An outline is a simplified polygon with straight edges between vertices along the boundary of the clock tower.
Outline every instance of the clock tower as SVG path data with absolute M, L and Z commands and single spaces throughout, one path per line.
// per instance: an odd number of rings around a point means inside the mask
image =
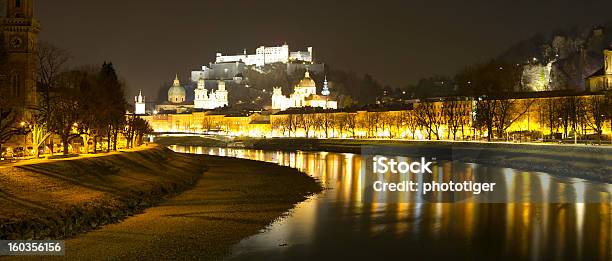
M 31 108 L 37 104 L 37 93 L 36 89 L 37 81 L 37 50 L 38 34 L 40 30 L 40 26 L 38 22 L 34 17 L 34 0 L 3 0 L 5 7 L 5 15 L 2 19 L 2 36 L 7 56 L 8 68 L 2 73 L 4 77 L 3 86 L 9 89 L 17 104 L 25 110 Z

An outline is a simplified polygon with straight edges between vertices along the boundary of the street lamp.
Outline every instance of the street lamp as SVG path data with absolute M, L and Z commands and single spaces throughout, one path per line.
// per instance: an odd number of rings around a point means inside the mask
M 20 130 L 21 132 L 24 136 L 23 151 L 22 150 L 23 156 L 24 160 L 25 159 L 27 150 L 27 135 L 29 131 L 27 122 L 23 121 L 21 122 L 20 123 Z

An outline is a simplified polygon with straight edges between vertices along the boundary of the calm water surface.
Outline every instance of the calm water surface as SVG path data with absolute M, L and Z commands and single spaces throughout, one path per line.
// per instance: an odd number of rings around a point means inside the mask
M 474 180 L 486 179 L 496 181 L 509 197 L 523 199 L 507 203 L 475 203 L 468 198 L 460 203 L 385 203 L 396 201 L 384 196 L 374 202 L 363 199 L 361 177 L 362 166 L 372 160 L 355 154 L 318 152 L 289 152 L 240 149 L 172 146 L 175 151 L 188 153 L 227 156 L 271 162 L 299 169 L 321 181 L 327 190 L 306 201 L 298 204 L 287 217 L 277 221 L 261 233 L 243 240 L 235 246 L 229 259 L 285 260 L 370 259 L 387 259 L 396 258 L 418 260 L 436 260 L 440 259 L 467 260 L 612 260 L 612 207 L 610 203 L 611 185 L 570 178 L 560 178 L 543 173 L 525 172 L 511 169 L 487 167 L 475 164 L 464 164 L 449 171 L 453 175 L 466 176 Z M 535 203 L 526 199 L 535 195 L 540 199 Z M 562 203 L 558 202 L 589 202 L 585 203 Z M 591 200 L 598 197 L 603 200 Z

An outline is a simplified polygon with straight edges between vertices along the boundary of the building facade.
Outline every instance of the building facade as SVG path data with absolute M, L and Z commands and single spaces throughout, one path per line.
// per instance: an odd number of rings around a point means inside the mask
M 604 67 L 586 79 L 587 90 L 592 92 L 605 91 L 611 90 L 612 84 L 612 49 L 609 48 L 604 51 Z
M 210 94 L 205 87 L 205 82 L 204 78 L 199 78 L 198 85 L 195 91 L 194 109 L 212 109 L 229 106 L 228 99 L 228 92 L 225 87 L 225 81 L 222 80 L 218 81 L 218 89 L 215 91 L 210 91 Z
M 34 17 L 34 0 L 6 0 L 2 16 L 2 34 L 7 54 L 8 69 L 2 73 L 2 83 L 9 91 L 8 95 L 12 96 L 15 102 L 26 111 L 37 105 L 37 92 L 36 88 L 37 80 L 37 51 L 38 35 L 40 31 L 40 24 Z
M 261 46 L 257 48 L 255 54 L 247 54 L 246 48 L 242 54 L 232 55 L 224 55 L 221 53 L 216 53 L 216 63 L 231 63 L 240 62 L 248 65 L 252 65 L 261 67 L 267 64 L 278 63 L 287 63 L 291 61 L 296 61 L 313 63 L 313 48 L 308 46 L 307 51 L 290 51 L 289 45 L 285 44 L 284 45 L 272 47 Z
M 187 100 L 186 89 L 182 86 L 177 74 L 172 86 L 168 89 L 168 99 L 165 101 L 155 106 L 155 112 L 160 113 L 170 112 L 173 113 L 182 113 L 194 110 L 194 109 L 207 110 L 229 106 L 228 99 L 229 93 L 226 89 L 224 80 L 217 81 L 218 89 L 209 91 L 205 86 L 205 81 L 202 77 L 198 82 L 198 86 L 194 91 L 194 101 Z M 143 107 L 144 105 L 144 97 L 143 99 Z
M 325 79 L 322 95 L 317 95 L 316 83 L 310 76 L 309 71 L 306 71 L 304 78 L 296 85 L 294 87 L 294 92 L 288 97 L 282 94 L 282 91 L 280 87 L 276 87 L 273 89 L 272 102 L 272 109 L 277 110 L 285 110 L 289 108 L 308 107 L 318 107 L 326 109 L 337 109 L 338 103 L 329 96 L 330 92 Z
M 233 136 L 268 137 L 354 138 L 382 138 L 428 140 L 485 140 L 490 136 L 498 140 L 537 141 L 553 139 L 580 140 L 596 140 L 611 141 L 610 119 L 600 115 L 596 105 L 604 101 L 606 97 L 602 94 L 576 96 L 530 97 L 501 100 L 476 100 L 468 98 L 424 100 L 401 106 L 375 106 L 346 110 L 342 109 L 338 110 L 309 107 L 289 109 L 277 112 L 270 111 L 237 113 L 221 110 L 183 114 L 169 114 L 144 116 L 156 133 L 206 133 L 211 132 Z M 486 126 L 477 122 L 483 122 L 479 113 L 479 106 L 493 103 L 502 104 L 511 109 L 504 112 L 507 120 L 501 122 L 495 119 L 490 133 Z M 571 109 L 574 113 L 566 113 Z

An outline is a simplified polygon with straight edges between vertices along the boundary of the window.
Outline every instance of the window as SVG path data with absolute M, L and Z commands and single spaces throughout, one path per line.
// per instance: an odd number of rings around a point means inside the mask
M 12 89 L 11 91 L 14 96 L 18 96 L 20 95 L 19 80 L 19 75 L 15 73 L 16 74 L 11 75 L 11 85 Z
M 17 8 L 21 8 L 21 0 L 15 0 L 15 7 Z

